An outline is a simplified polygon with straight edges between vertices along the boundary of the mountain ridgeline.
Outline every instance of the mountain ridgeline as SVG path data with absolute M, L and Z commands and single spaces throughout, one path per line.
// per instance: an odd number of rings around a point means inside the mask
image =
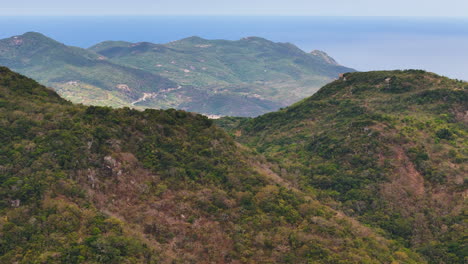
M 0 66 L 0 263 L 426 263 L 420 255 L 405 247 L 401 242 L 383 237 L 380 231 L 363 225 L 333 208 L 318 201 L 314 190 L 296 188 L 293 183 L 274 172 L 275 166 L 249 149 L 240 145 L 205 116 L 183 111 L 149 109 L 142 112 L 128 108 L 114 109 L 106 107 L 76 105 L 59 97 L 55 92 L 25 77 Z M 460 140 L 459 131 L 449 130 L 450 140 Z
M 323 51 L 317 51 L 306 53 L 290 43 L 275 43 L 262 38 L 254 37 L 245 38 L 237 41 L 219 40 L 208 40 L 197 37 L 192 37 L 165 44 L 155 44 L 146 42 L 132 43 L 117 41 L 108 41 L 100 43 L 88 49 L 67 46 L 38 33 L 30 32 L 22 35 L 0 40 L 0 65 L 6 66 L 55 89 L 62 97 L 77 103 L 117 107 L 150 108 L 174 108 L 214 115 L 253 116 L 276 110 L 311 95 L 325 84 L 337 78 L 339 74 L 355 70 L 339 65 Z
M 466 212 L 468 145 L 468 83 L 450 79 L 419 70 L 389 71 L 344 74 L 340 79 L 325 86 L 312 96 L 280 111 L 263 115 L 254 119 L 242 118 L 222 118 L 217 123 L 232 133 L 238 141 L 255 149 L 273 163 L 278 165 L 274 169 L 281 177 L 292 182 L 300 189 L 313 188 L 320 201 L 366 224 L 382 230 L 387 238 L 396 240 L 425 256 L 430 263 L 465 263 L 468 255 Z

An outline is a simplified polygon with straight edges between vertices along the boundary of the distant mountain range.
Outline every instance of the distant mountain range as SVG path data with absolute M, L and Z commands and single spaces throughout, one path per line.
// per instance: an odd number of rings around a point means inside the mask
M 39 33 L 30 32 L 22 35 L 0 40 L 0 64 L 33 78 L 53 88 L 63 97 L 77 103 L 118 107 L 126 106 L 138 108 L 174 108 L 214 115 L 254 116 L 279 109 L 312 94 L 325 84 L 337 78 L 339 74 L 355 70 L 340 65 L 332 58 L 322 51 L 305 52 L 290 43 L 275 43 L 259 37 L 244 38 L 238 41 L 218 40 L 208 40 L 197 37 L 192 37 L 165 44 L 155 44 L 146 42 L 136 43 L 117 41 L 108 41 L 100 43 L 88 49 L 67 46 Z

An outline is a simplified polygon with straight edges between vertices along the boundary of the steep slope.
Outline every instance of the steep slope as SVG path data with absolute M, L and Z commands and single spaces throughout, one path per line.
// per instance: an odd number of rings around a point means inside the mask
M 463 263 L 467 258 L 466 227 L 463 216 L 467 209 L 464 200 L 467 194 L 468 128 L 468 83 L 450 79 L 422 71 L 410 70 L 344 74 L 340 79 L 324 87 L 313 96 L 278 112 L 267 114 L 254 119 L 227 118 L 218 122 L 236 135 L 238 140 L 255 148 L 269 159 L 280 164 L 276 170 L 285 178 L 295 181 L 299 187 L 314 186 L 322 200 L 368 224 L 384 229 L 389 236 L 423 253 L 431 263 Z
M 0 64 L 11 68 L 21 73 L 36 79 L 40 82 L 55 88 L 60 95 L 75 102 L 96 105 L 121 106 L 129 106 L 131 102 L 135 101 L 142 97 L 144 93 L 155 93 L 166 89 L 179 87 L 177 84 L 161 76 L 125 66 L 117 65 L 107 61 L 103 57 L 84 49 L 67 46 L 38 33 L 30 32 L 22 35 L 0 40 Z
M 221 101 L 230 108 L 232 97 L 239 101 L 243 101 L 248 109 L 239 108 L 237 115 L 246 116 L 252 116 L 257 115 L 257 108 L 263 113 L 274 110 L 292 103 L 314 93 L 320 87 L 336 78 L 341 73 L 355 70 L 338 65 L 332 58 L 323 52 L 315 51 L 309 54 L 288 43 L 277 43 L 258 37 L 244 38 L 238 41 L 218 40 L 208 40 L 197 37 L 191 37 L 163 45 L 145 42 L 137 43 L 116 42 L 110 41 L 97 44 L 89 49 L 109 59 L 113 62 L 134 67 L 164 76 L 179 83 L 198 87 L 206 93 L 217 97 L 216 101 Z M 210 104 L 205 108 L 206 113 L 219 114 L 232 114 L 230 110 L 223 109 Z M 183 106 L 192 111 L 199 111 L 197 102 L 199 97 L 195 97 L 192 104 L 183 101 Z
M 25 77 L 0 67 L 0 263 L 7 263 L 393 263 L 423 263 L 418 255 L 400 246 L 397 242 L 384 239 L 369 228 L 320 203 L 309 194 L 298 190 L 270 170 L 267 162 L 247 149 L 240 146 L 203 116 L 175 110 L 149 110 L 143 111 L 74 105 L 62 99 L 52 91 Z

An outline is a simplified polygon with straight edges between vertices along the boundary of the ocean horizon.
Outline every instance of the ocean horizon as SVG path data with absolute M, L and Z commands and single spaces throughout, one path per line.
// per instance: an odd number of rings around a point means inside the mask
M 279 16 L 72 16 L 68 17 L 56 16 L 2 16 L 0 20 L 0 38 L 5 38 L 31 31 L 39 32 L 65 44 L 86 48 L 105 40 L 119 40 L 133 42 L 142 42 L 165 43 L 192 36 L 197 36 L 208 39 L 220 39 L 235 40 L 250 36 L 258 36 L 277 42 L 289 42 L 308 52 L 316 49 L 325 51 L 343 65 L 361 71 L 405 69 L 423 69 L 453 78 L 468 80 L 468 18 L 389 17 L 301 17 Z

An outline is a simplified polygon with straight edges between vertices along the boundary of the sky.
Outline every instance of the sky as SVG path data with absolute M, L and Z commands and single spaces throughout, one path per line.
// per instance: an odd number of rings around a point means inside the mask
M 468 0 L 342 0 L 81 0 L 77 1 L 69 0 L 0 0 L 0 15 L 9 15 L 13 16 L 20 15 L 65 15 L 180 15 L 274 15 L 297 16 L 411 16 L 468 17 Z

